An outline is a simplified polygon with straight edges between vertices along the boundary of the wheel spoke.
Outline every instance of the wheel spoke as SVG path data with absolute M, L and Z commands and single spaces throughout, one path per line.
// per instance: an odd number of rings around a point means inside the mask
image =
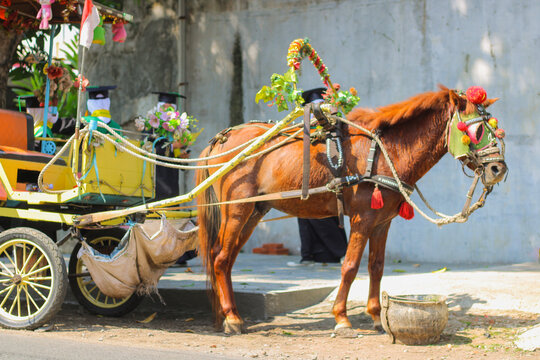
M 26 280 L 31 281 L 39 281 L 52 280 L 52 276 L 48 276 L 44 277 L 34 277 L 26 278 Z
M 33 265 L 31 269 L 29 271 L 27 275 L 26 273 L 26 276 L 30 275 L 32 272 L 41 261 L 44 257 L 44 254 L 41 254 L 41 255 L 38 259 Z
M 28 293 L 27 297 L 28 296 L 32 304 L 35 306 L 36 310 L 39 310 L 40 307 L 36 304 L 32 296 L 29 295 L 29 291 L 27 289 L 27 295 Z M 27 288 L 27 284 L 25 284 L 26 290 Z
M 95 286 L 88 290 L 89 295 L 93 290 L 97 288 L 97 285 L 95 285 Z
M 21 259 L 23 264 L 25 264 L 26 260 L 26 244 L 23 244 L 23 254 L 22 259 Z M 23 271 L 24 267 L 23 265 L 21 268 L 21 272 Z
M 3 306 L 9 297 L 11 293 L 15 287 L 15 286 L 13 283 L 12 285 L 5 289 L 1 291 L 0 290 L 0 294 L 4 292 L 8 291 L 7 295 L 5 296 L 3 300 L 0 304 L 0 308 L 3 307 Z
M 17 295 L 16 299 L 17 303 L 17 309 L 18 317 L 21 317 L 21 289 L 24 287 L 21 285 L 20 284 L 17 288 Z
M 24 259 L 24 264 L 21 269 L 21 271 L 25 271 L 23 270 L 27 267 L 28 263 L 30 260 L 36 248 L 37 247 L 33 247 L 28 257 Z
M 50 269 L 50 265 L 47 265 L 39 269 L 33 271 L 29 273 L 24 275 L 23 278 L 23 279 L 27 279 L 30 276 L 41 271 L 43 271 L 49 269 Z
M 85 281 L 82 282 L 82 285 L 85 286 L 93 282 L 92 278 L 89 278 L 89 280 Z
M 3 252 L 14 267 L 15 269 L 16 274 L 17 272 L 17 268 L 14 262 L 9 255 L 7 251 L 4 250 Z M 5 269 L 9 271 L 6 266 Z
M 16 250 L 17 250 L 17 246 L 13 246 L 13 253 L 14 263 L 16 274 L 20 274 L 20 272 L 18 266 Z
M 44 296 L 33 284 L 34 283 L 28 283 L 32 289 L 38 293 L 46 302 L 47 298 L 47 297 Z
M 24 283 L 28 284 L 32 286 L 31 284 L 32 284 L 37 287 L 49 290 L 51 289 L 51 286 L 47 286 L 37 283 L 25 280 Z
M 12 304 L 11 307 L 8 312 L 11 316 L 13 309 L 14 311 L 15 306 L 20 295 L 20 288 L 21 287 L 17 286 L 17 293 L 15 299 Z M 19 314 L 20 312 L 20 306 L 19 308 Z
M 108 295 L 107 297 L 106 295 L 105 298 L 104 303 L 107 304 L 109 299 Z
M 27 288 L 27 284 L 24 284 L 23 287 L 24 290 L 26 295 L 27 314 L 29 317 L 31 313 L 30 306 L 30 295 Z
M 10 278 L 6 279 L 0 280 L 0 283 L 8 282 L 12 280 L 13 279 Z
M 15 275 L 6 267 L 4 263 L 0 261 L 0 265 L 2 265 L 2 267 L 10 274 L 8 275 L 3 274 L 5 273 L 0 273 L 6 276 L 10 276 L 11 277 Z
M 99 288 L 95 299 L 97 301 L 99 301 L 99 298 L 101 294 L 101 290 L 100 292 Z

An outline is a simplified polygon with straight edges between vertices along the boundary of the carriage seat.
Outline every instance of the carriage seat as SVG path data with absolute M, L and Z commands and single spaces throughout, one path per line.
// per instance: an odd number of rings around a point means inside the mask
M 0 159 L 10 159 L 28 161 L 47 164 L 53 156 L 34 151 L 34 136 L 33 119 L 31 115 L 24 113 L 10 110 L 0 109 Z M 55 163 L 58 165 L 66 165 L 64 160 L 60 159 Z

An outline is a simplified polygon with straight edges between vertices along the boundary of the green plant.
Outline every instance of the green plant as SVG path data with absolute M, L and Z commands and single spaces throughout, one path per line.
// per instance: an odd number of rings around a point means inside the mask
M 49 34 L 45 32 L 41 32 L 19 45 L 16 52 L 16 64 L 10 72 L 9 76 L 14 87 L 13 91 L 20 96 L 25 96 L 32 95 L 36 96 L 41 103 L 45 102 L 46 78 L 49 77 L 50 81 L 49 104 L 58 107 L 60 117 L 75 117 L 77 106 L 77 89 L 73 88 L 73 82 L 77 76 L 78 52 L 78 38 L 72 39 L 69 43 L 65 43 L 66 48 L 60 51 L 65 58 L 54 58 L 49 66 L 47 60 L 47 55 L 43 50 L 46 40 L 50 38 Z

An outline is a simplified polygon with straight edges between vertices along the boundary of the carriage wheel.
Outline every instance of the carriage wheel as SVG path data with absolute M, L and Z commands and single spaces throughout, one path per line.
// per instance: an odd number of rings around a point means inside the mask
M 19 329 L 34 329 L 41 326 L 53 318 L 61 308 L 67 289 L 67 275 L 65 263 L 60 251 L 53 241 L 43 233 L 31 228 L 22 227 L 0 232 L 0 325 L 10 328 Z
M 126 314 L 132 311 L 139 305 L 143 298 L 135 294 L 121 299 L 113 298 L 105 295 L 99 289 L 88 273 L 88 271 L 82 260 L 76 257 L 82 244 L 78 243 L 72 251 L 69 263 L 69 282 L 73 293 L 79 303 L 91 313 L 105 316 L 118 317 Z M 85 231 L 83 235 L 86 239 L 87 243 L 101 253 L 107 255 L 111 253 L 121 240 L 126 231 L 119 228 Z M 88 274 L 85 276 L 74 276 L 77 274 Z

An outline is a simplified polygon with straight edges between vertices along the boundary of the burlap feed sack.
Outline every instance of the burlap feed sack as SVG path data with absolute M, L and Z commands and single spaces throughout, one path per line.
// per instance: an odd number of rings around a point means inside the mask
M 112 257 L 101 254 L 84 242 L 78 254 L 90 273 L 93 280 L 101 292 L 109 297 L 118 298 L 124 298 L 129 296 L 134 293 L 140 283 L 139 273 L 137 267 L 137 247 L 135 241 L 129 241 L 124 248 Z
M 156 225 L 151 223 L 142 225 L 135 225 L 132 229 L 132 237 L 130 241 L 134 238 L 137 245 L 137 261 L 139 274 L 141 282 L 136 291 L 140 294 L 149 294 L 153 292 L 157 292 L 157 284 L 160 278 L 169 266 L 175 263 L 178 258 L 183 255 L 186 251 L 195 249 L 197 240 L 197 229 L 190 220 L 180 219 L 180 221 L 171 221 L 162 216 L 160 223 L 160 229 L 151 236 L 149 236 L 154 231 Z M 186 230 L 179 230 L 181 228 Z
M 79 256 L 87 267 L 92 278 L 98 287 L 105 295 L 116 298 L 123 298 L 131 295 L 136 289 L 138 294 L 149 294 L 153 292 L 157 293 L 157 284 L 160 278 L 169 266 L 173 264 L 186 251 L 195 249 L 197 241 L 197 229 L 190 220 L 184 219 L 169 221 L 164 217 L 159 221 L 148 221 L 142 225 L 138 224 L 133 226 L 130 231 L 128 244 L 114 256 L 103 255 L 83 243 Z M 177 229 L 183 227 L 186 231 Z

